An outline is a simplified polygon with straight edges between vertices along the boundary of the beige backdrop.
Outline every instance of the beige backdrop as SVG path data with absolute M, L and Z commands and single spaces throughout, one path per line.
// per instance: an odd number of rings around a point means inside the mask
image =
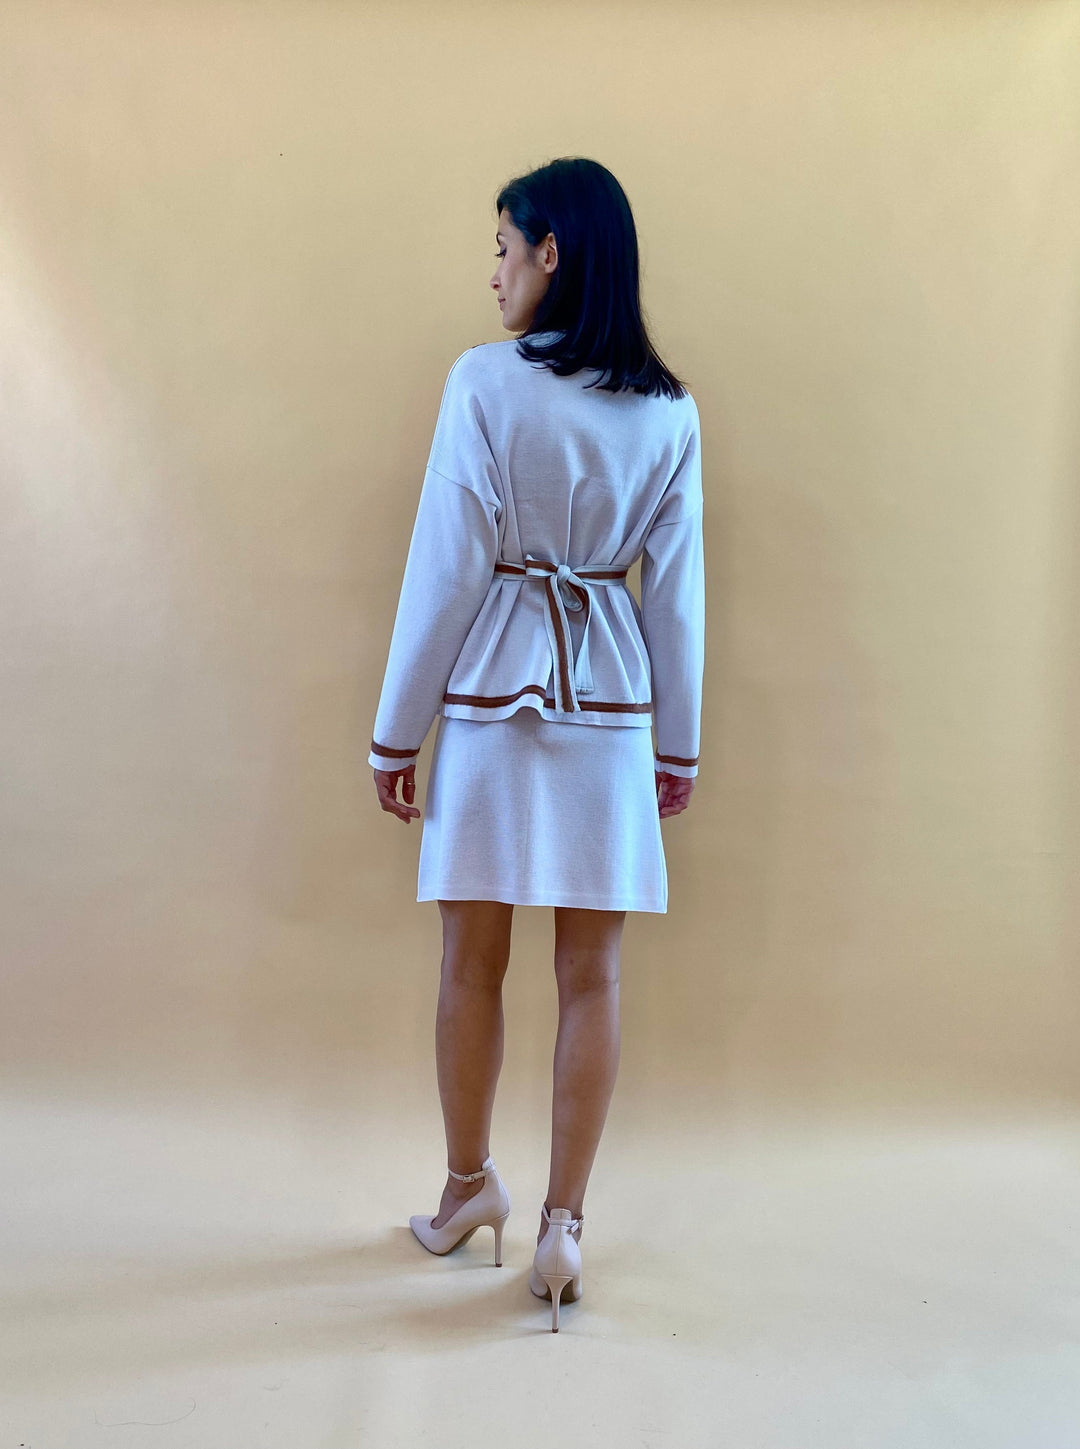
M 1048 1123 L 1075 1115 L 1080 1084 L 1077 890 L 1080 12 L 1075 4 L 612 5 L 117 3 L 0 5 L 0 409 L 4 1060 L 13 1177 L 34 1184 L 14 1236 L 45 1263 L 94 1206 L 105 1239 L 203 1232 L 267 1224 L 269 1182 L 334 1184 L 296 1211 L 362 1238 L 436 1206 L 445 1161 L 432 1049 L 441 934 L 437 905 L 415 901 L 419 830 L 379 811 L 366 755 L 420 483 L 447 368 L 467 345 L 504 337 L 492 289 L 496 189 L 513 175 L 564 153 L 598 158 L 624 183 L 640 229 L 644 304 L 657 348 L 698 399 L 703 431 L 708 619 L 701 772 L 689 811 L 665 823 L 670 913 L 629 915 L 623 953 L 623 1064 L 589 1196 L 600 1204 L 624 1152 L 641 1151 L 658 1179 L 734 1131 L 819 1133 L 850 1122 L 920 1134 L 947 1120 Z M 523 1248 L 544 1191 L 555 1004 L 550 909 L 517 908 L 493 1155 L 520 1158 Z M 421 809 L 434 729 L 416 771 Z

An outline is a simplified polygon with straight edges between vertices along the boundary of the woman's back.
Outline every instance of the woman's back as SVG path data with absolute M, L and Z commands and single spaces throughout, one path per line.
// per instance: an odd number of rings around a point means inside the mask
M 466 414 L 448 417 L 443 438 L 437 435 L 431 461 L 435 468 L 467 486 L 488 449 L 495 466 L 485 477 L 505 515 L 500 524 L 500 543 L 506 557 L 555 556 L 572 564 L 633 562 L 681 459 L 698 431 L 697 407 L 690 393 L 678 400 L 626 391 L 614 394 L 586 384 L 603 375 L 591 368 L 564 378 L 519 356 L 514 339 L 475 346 L 458 359 L 450 373 L 459 395 L 449 403 Z M 692 512 L 700 504 L 700 478 L 697 496 L 684 498 L 685 511 Z M 471 423 L 467 410 L 475 410 L 476 427 Z
M 595 369 L 563 378 L 522 358 L 513 341 L 478 345 L 461 354 L 448 374 L 417 512 L 368 762 L 380 769 L 402 768 L 414 760 L 436 714 L 491 721 L 530 707 L 557 723 L 649 727 L 656 719 L 658 764 L 684 775 L 696 774 L 704 651 L 704 573 L 699 419 L 692 395 L 677 399 L 587 388 Z M 624 572 L 641 557 L 641 607 L 622 579 L 589 578 L 587 573 Z M 569 662 L 573 681 L 559 670 Z

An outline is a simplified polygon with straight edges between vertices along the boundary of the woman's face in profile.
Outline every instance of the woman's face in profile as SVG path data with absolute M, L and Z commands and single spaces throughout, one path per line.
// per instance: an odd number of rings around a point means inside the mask
M 552 275 L 557 265 L 557 249 L 554 234 L 550 233 L 535 247 L 529 245 L 525 237 L 515 226 L 505 207 L 500 213 L 496 241 L 498 266 L 490 283 L 500 300 L 503 326 L 507 331 L 522 332 L 531 324 L 537 306 L 547 290 Z

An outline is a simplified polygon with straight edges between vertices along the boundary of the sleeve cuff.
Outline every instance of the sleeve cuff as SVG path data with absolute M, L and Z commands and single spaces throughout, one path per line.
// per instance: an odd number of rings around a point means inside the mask
M 389 772 L 401 771 L 416 763 L 420 750 L 410 752 L 378 746 L 373 740 L 368 757 L 368 763 L 378 770 Z
M 654 769 L 656 773 L 664 773 L 689 778 L 695 777 L 698 773 L 699 766 L 696 758 L 692 761 L 688 761 L 683 757 L 667 757 L 657 754 L 654 758 Z

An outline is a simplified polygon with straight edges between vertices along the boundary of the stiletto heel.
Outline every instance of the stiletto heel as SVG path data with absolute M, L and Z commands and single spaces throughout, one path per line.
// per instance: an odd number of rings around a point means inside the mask
M 543 1216 L 548 1225 L 545 1235 L 537 1247 L 529 1280 L 530 1290 L 538 1297 L 552 1297 L 552 1332 L 559 1332 L 559 1305 L 569 1289 L 568 1301 L 577 1301 L 582 1295 L 582 1265 L 580 1247 L 572 1232 L 583 1224 L 583 1214 L 575 1218 L 569 1209 L 556 1207 L 549 1213 L 545 1204 L 542 1208 Z
M 510 1197 L 489 1155 L 480 1169 L 471 1173 L 459 1174 L 448 1168 L 449 1175 L 467 1183 L 484 1176 L 484 1185 L 475 1196 L 464 1202 L 439 1229 L 431 1226 L 434 1215 L 415 1215 L 410 1218 L 410 1226 L 417 1239 L 432 1253 L 442 1255 L 467 1242 L 480 1226 L 492 1226 L 495 1234 L 495 1266 L 502 1266 L 502 1232 L 511 1207 Z
M 558 1332 L 559 1322 L 559 1309 L 563 1288 L 572 1280 L 572 1275 L 549 1274 L 545 1273 L 540 1275 L 546 1284 L 551 1295 L 552 1303 L 552 1332 Z
M 494 1230 L 495 1240 L 495 1266 L 502 1267 L 502 1243 L 503 1229 L 510 1212 L 508 1212 L 496 1219 L 492 1225 Z

